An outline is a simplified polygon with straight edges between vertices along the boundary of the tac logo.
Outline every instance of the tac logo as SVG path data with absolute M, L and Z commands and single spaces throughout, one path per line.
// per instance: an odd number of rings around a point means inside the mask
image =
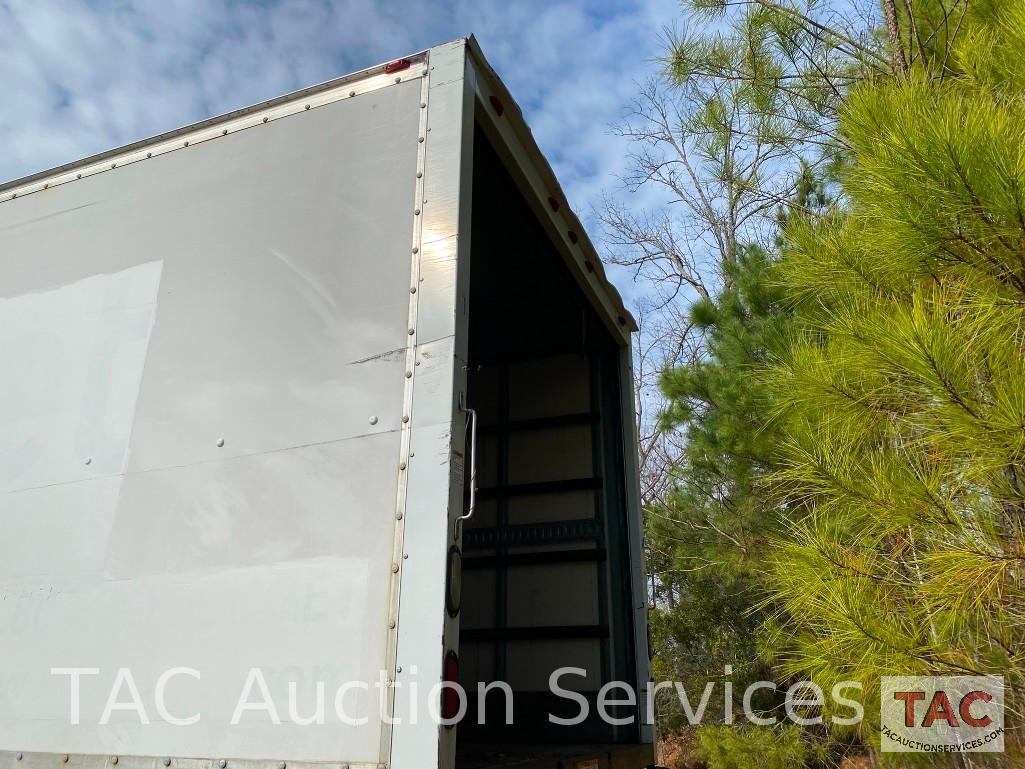
M 883 751 L 898 752 L 1002 752 L 1004 748 L 1004 691 L 1003 678 L 967 676 L 935 677 L 894 676 L 881 678 L 881 746 Z

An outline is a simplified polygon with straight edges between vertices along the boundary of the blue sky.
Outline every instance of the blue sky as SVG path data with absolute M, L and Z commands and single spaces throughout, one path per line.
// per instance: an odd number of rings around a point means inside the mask
M 607 129 L 623 114 L 636 82 L 655 72 L 662 28 L 679 18 L 678 0 L 453 0 L 446 2 L 331 0 L 0 0 L 0 180 L 11 179 L 243 106 L 473 32 L 523 109 L 539 143 L 553 165 L 575 210 L 586 217 L 603 190 L 615 190 L 628 148 Z M 629 276 L 617 275 L 617 282 L 629 292 Z

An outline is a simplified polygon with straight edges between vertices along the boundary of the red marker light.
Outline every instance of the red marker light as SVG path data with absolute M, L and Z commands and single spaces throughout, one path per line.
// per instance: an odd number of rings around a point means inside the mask
M 575 231 L 570 230 L 568 233 L 569 240 L 574 244 L 577 244 L 579 240 L 579 237 Z
M 489 100 L 497 115 L 502 116 L 504 112 L 504 106 L 502 102 L 494 95 L 490 95 Z
M 451 686 L 445 686 L 442 690 L 441 715 L 443 720 L 450 721 L 459 716 L 461 703 L 458 691 Z M 443 681 L 449 684 L 458 685 L 459 673 L 459 662 L 458 657 L 454 651 L 449 651 L 444 660 Z M 447 724 L 451 726 L 455 724 Z
M 395 60 L 385 65 L 385 74 L 390 74 L 404 70 L 405 70 L 411 67 L 412 63 L 410 59 L 402 58 L 404 59 Z
M 558 212 L 560 205 L 557 199 L 553 196 L 548 196 L 548 202 L 550 207 L 553 212 Z

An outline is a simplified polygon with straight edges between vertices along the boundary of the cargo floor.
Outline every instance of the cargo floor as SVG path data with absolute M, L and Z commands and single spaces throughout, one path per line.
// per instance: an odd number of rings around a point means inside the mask
M 641 769 L 653 765 L 652 747 L 648 745 L 488 745 L 461 744 L 458 749 L 456 769 Z

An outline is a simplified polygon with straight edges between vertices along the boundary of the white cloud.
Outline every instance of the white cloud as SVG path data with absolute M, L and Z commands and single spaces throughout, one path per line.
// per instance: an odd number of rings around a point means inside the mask
M 0 0 L 0 179 L 11 179 L 120 145 L 471 33 L 477 36 L 485 53 L 518 101 L 576 210 L 585 218 L 603 188 L 613 187 L 627 148 L 608 132 L 608 125 L 618 119 L 633 89 L 633 83 L 654 71 L 660 30 L 678 11 L 676 0 L 529 0 L 425 2 L 376 2 L 369 0 L 269 0 L 248 3 L 237 0 Z

